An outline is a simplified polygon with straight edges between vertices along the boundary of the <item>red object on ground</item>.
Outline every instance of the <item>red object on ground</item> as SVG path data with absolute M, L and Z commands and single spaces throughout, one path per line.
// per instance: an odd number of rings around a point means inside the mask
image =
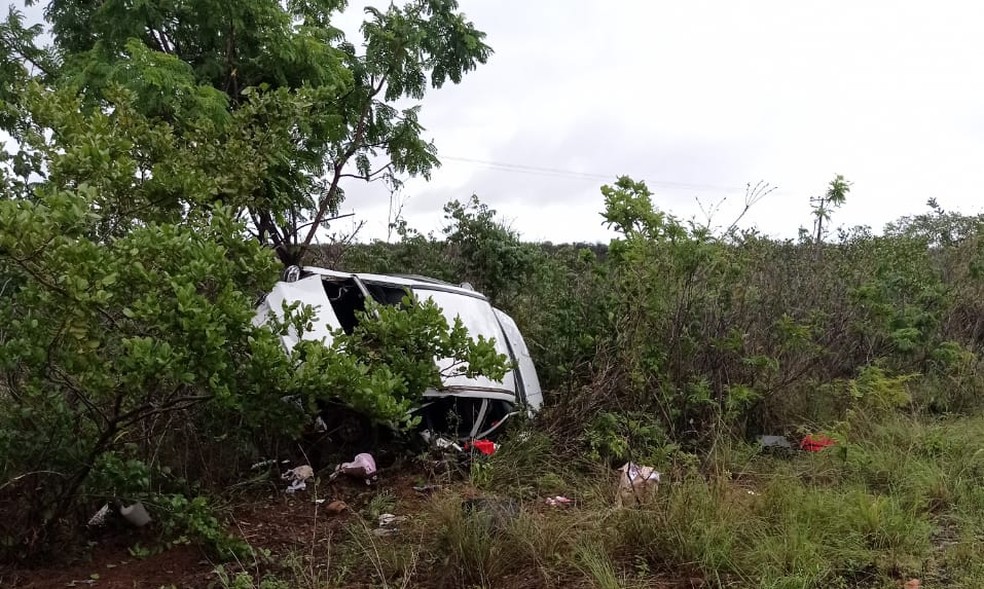
M 811 434 L 804 437 L 800 443 L 801 449 L 811 452 L 818 452 L 835 444 L 834 440 L 824 435 L 814 436 Z
M 464 449 L 467 450 L 473 448 L 485 455 L 492 455 L 496 450 L 495 444 L 489 440 L 482 439 L 480 440 L 476 440 L 470 443 L 464 444 Z

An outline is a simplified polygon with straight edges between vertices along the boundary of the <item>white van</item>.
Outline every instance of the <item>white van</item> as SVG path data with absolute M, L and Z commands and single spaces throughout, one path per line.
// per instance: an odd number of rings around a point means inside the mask
M 413 412 L 421 417 L 421 428 L 437 434 L 453 436 L 461 440 L 493 437 L 507 420 L 521 412 L 531 415 L 542 406 L 543 397 L 533 362 L 522 336 L 514 321 L 502 311 L 493 307 L 485 296 L 464 285 L 458 286 L 425 277 L 345 273 L 313 267 L 290 267 L 257 309 L 256 323 L 261 325 L 272 313 L 282 319 L 283 303 L 299 302 L 315 309 L 314 329 L 303 334 L 291 333 L 282 338 L 285 349 L 289 351 L 298 343 L 300 337 L 329 344 L 334 330 L 353 331 L 359 313 L 370 298 L 382 304 L 398 305 L 408 290 L 419 300 L 431 299 L 441 308 L 449 323 L 459 316 L 471 337 L 481 335 L 494 340 L 497 350 L 512 360 L 514 366 L 501 381 L 493 381 L 485 377 L 469 378 L 461 375 L 443 379 L 442 389 L 425 391 L 423 404 Z M 435 362 L 442 368 L 448 366 L 451 360 L 438 358 Z

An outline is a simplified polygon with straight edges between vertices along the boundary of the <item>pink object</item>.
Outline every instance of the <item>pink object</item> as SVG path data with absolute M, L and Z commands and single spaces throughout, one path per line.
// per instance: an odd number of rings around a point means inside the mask
M 373 457 L 367 453 L 362 453 L 355 456 L 352 461 L 340 464 L 335 470 L 332 476 L 333 479 L 340 474 L 344 474 L 358 478 L 362 478 L 368 481 L 376 476 L 376 465 Z

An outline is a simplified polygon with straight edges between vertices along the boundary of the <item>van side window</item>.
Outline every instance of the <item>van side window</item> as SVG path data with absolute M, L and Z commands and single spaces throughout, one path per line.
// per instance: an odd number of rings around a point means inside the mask
M 365 310 L 365 299 L 360 289 L 352 278 L 342 280 L 323 280 L 323 285 L 328 299 L 337 318 L 345 334 L 351 334 L 358 322 L 357 313 Z

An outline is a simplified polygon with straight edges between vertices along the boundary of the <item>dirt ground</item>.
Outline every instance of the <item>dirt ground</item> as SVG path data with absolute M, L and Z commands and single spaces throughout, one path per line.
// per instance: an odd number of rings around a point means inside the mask
M 122 530 L 93 535 L 86 553 L 67 562 L 29 569 L 14 567 L 0 568 L 0 587 L 23 589 L 55 589 L 69 587 L 100 589 L 158 589 L 162 587 L 181 589 L 211 589 L 218 579 L 214 571 L 216 564 L 200 549 L 191 545 L 180 545 L 148 554 L 134 555 L 130 549 L 136 545 L 151 546 L 155 544 L 154 530 Z M 231 529 L 257 550 L 265 549 L 275 556 L 283 556 L 299 549 L 314 550 L 331 542 L 333 535 L 355 517 L 353 510 L 365 505 L 374 494 L 387 491 L 393 495 L 401 509 L 408 512 L 427 498 L 413 490 L 416 480 L 412 475 L 397 475 L 383 478 L 372 489 L 357 481 L 339 480 L 330 485 L 286 495 L 279 489 L 246 497 L 231 507 Z M 351 507 L 340 514 L 330 514 L 325 507 L 337 498 Z

